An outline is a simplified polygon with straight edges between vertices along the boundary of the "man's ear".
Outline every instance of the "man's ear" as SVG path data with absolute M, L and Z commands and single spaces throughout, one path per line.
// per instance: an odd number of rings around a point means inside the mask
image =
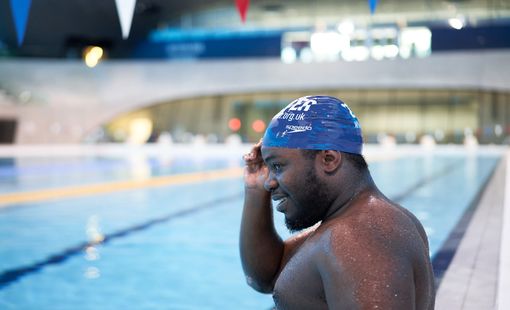
M 343 157 L 342 156 L 341 152 L 336 151 L 332 150 L 324 150 L 320 152 L 320 156 L 319 157 L 321 162 L 320 163 L 322 168 L 325 173 L 330 174 L 335 172 L 341 165 Z

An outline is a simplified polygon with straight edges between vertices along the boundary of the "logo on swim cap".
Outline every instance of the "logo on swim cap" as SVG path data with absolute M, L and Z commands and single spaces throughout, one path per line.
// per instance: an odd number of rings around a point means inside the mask
M 306 96 L 295 100 L 273 117 L 264 135 L 262 145 L 269 147 L 276 147 L 321 150 L 334 150 L 357 154 L 361 154 L 363 141 L 362 140 L 361 129 L 357 118 L 345 103 L 336 98 L 328 96 Z

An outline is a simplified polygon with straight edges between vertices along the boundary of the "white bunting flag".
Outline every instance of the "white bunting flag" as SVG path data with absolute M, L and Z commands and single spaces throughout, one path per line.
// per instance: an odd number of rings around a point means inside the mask
M 116 0 L 117 11 L 119 16 L 123 39 L 125 39 L 129 37 L 130 30 L 134 13 L 134 11 L 136 4 L 136 0 Z

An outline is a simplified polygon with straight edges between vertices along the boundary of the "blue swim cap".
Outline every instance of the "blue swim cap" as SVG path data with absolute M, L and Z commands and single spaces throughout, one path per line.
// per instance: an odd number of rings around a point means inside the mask
M 328 96 L 306 96 L 295 100 L 273 117 L 263 137 L 262 145 L 268 147 L 275 147 L 316 150 L 334 150 L 356 154 L 361 154 L 363 142 L 359 123 L 356 117 L 345 103 L 336 98 Z

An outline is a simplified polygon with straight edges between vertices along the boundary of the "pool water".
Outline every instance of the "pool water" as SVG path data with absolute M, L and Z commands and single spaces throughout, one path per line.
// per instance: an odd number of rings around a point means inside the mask
M 270 309 L 272 297 L 254 292 L 245 282 L 238 251 L 239 229 L 243 197 L 243 186 L 241 177 L 220 180 L 142 189 L 23 204 L 0 209 L 0 309 Z M 370 169 L 377 184 L 385 194 L 413 212 L 423 224 L 429 237 L 431 257 L 435 255 L 496 167 L 499 155 L 455 152 L 451 154 L 430 153 L 371 163 Z M 240 161 L 229 158 L 212 160 L 182 158 L 166 161 L 150 158 L 135 163 L 144 167 L 140 175 L 132 166 L 132 162 L 121 158 L 75 158 L 57 161 L 34 159 L 8 159 L 0 160 L 0 193 L 6 193 L 92 183 L 226 168 L 241 165 Z M 284 237 L 288 237 L 281 214 L 275 213 L 276 228 Z M 87 243 L 102 240 L 96 244 Z

